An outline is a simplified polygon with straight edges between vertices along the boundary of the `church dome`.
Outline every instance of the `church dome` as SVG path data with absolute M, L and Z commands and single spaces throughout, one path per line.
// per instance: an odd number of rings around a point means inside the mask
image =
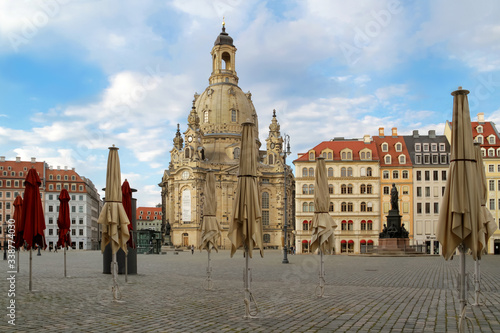
M 233 43 L 233 39 L 225 32 L 225 28 L 223 25 L 222 31 L 219 35 L 214 43 L 214 47 L 216 45 L 227 45 L 234 46 Z

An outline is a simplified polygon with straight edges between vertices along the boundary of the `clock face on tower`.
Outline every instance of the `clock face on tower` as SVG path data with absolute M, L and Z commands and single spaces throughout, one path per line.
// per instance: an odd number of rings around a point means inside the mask
M 185 180 L 189 178 L 189 171 L 185 171 L 181 174 L 183 175 L 181 176 L 183 180 Z
M 193 140 L 193 138 L 190 134 L 187 139 L 188 139 L 188 142 L 192 142 Z
M 272 142 L 270 146 L 272 150 L 273 149 L 275 148 L 275 144 L 273 143 Z

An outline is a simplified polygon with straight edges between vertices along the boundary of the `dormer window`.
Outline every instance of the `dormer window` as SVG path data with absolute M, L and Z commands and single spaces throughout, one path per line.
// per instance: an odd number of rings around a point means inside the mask
M 406 156 L 404 155 L 400 155 L 399 158 L 399 164 L 406 164 Z
M 328 152 L 328 160 L 332 160 L 333 159 L 333 155 L 332 152 Z
M 492 135 L 488 137 L 488 140 L 489 144 L 494 144 L 496 143 L 495 136 Z
M 483 137 L 482 135 L 478 135 L 475 140 L 477 142 L 481 144 L 485 143 L 484 142 Z
M 396 143 L 395 148 L 397 152 L 401 152 L 402 150 L 402 144 L 400 143 Z
M 309 160 L 315 160 L 315 154 L 312 150 L 310 153 L 309 151 Z
M 421 143 L 415 143 L 415 150 L 416 152 L 420 152 L 421 150 Z
M 391 164 L 391 157 L 390 155 L 386 155 L 384 158 L 385 165 L 386 164 Z
M 428 152 L 429 150 L 429 144 L 428 143 L 424 143 L 423 146 L 423 150 L 424 152 Z
M 444 152 L 446 148 L 444 143 L 440 143 L 439 146 L 439 150 L 442 152 Z
M 381 146 L 382 151 L 384 152 L 388 152 L 388 145 L 387 143 L 383 143 Z
M 341 159 L 344 160 L 352 160 L 352 152 L 349 150 L 345 150 L 341 152 Z
M 480 125 L 476 127 L 477 133 L 483 133 L 483 127 L 484 126 Z
M 488 157 L 494 157 L 495 155 L 495 150 L 493 148 L 489 148 L 488 151 Z
M 436 152 L 437 150 L 437 143 L 432 143 L 431 146 L 431 150 L 432 152 Z

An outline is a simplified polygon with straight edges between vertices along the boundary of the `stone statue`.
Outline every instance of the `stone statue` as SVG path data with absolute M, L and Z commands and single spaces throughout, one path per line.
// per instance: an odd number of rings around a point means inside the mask
M 169 236 L 170 235 L 171 227 L 169 222 L 167 220 L 165 230 L 165 235 Z
M 394 210 L 399 211 L 398 202 L 398 192 L 396 188 L 395 183 L 392 184 L 391 195 L 391 209 Z

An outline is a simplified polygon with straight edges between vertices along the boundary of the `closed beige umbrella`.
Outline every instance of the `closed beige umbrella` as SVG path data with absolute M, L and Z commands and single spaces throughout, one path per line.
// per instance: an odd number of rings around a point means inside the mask
M 460 265 L 460 292 L 461 314 L 458 330 L 463 331 L 466 304 L 465 275 L 465 251 L 469 248 L 475 261 L 478 257 L 482 249 L 479 242 L 478 234 L 481 215 L 481 196 L 478 184 L 480 180 L 477 173 L 478 167 L 474 147 L 467 94 L 470 92 L 459 87 L 459 90 L 453 92 L 453 113 L 451 143 L 451 157 L 448 177 L 440 211 L 436 235 L 442 246 L 442 255 L 447 260 L 453 257 L 455 251 L 458 246 L 461 254 Z
M 233 207 L 233 217 L 230 224 L 228 232 L 228 236 L 231 242 L 231 258 L 238 248 L 243 246 L 245 251 L 245 270 L 244 277 L 245 299 L 246 312 L 245 317 L 250 318 L 255 317 L 258 313 L 258 309 L 256 303 L 250 290 L 250 277 L 249 260 L 252 256 L 252 250 L 259 247 L 261 257 L 263 257 L 263 237 L 262 218 L 257 181 L 257 152 L 254 124 L 249 122 L 242 123 L 242 130 L 241 149 L 238 180 L 235 199 Z M 255 303 L 255 311 L 250 311 L 250 306 L 251 302 Z
M 102 238 L 101 251 L 103 252 L 108 244 L 111 243 L 112 257 L 111 269 L 114 283 L 113 292 L 114 298 L 118 299 L 118 288 L 116 280 L 117 270 L 116 253 L 120 248 L 127 254 L 127 242 L 130 236 L 128 226 L 130 222 L 122 203 L 121 177 L 120 164 L 118 152 L 118 148 L 113 145 L 113 147 L 109 147 L 109 151 L 107 169 L 105 195 L 105 203 L 99 216 L 98 223 L 102 225 Z
M 320 253 L 320 281 L 318 286 L 316 289 L 316 294 L 319 298 L 323 295 L 324 289 L 324 279 L 323 256 L 324 252 L 330 254 L 334 246 L 334 230 L 337 226 L 328 211 L 329 205 L 329 201 L 328 182 L 325 161 L 323 157 L 318 157 L 317 159 L 315 175 L 314 202 L 314 212 L 312 224 L 311 251 L 314 252 L 318 249 Z
M 201 241 L 199 247 L 200 250 L 205 249 L 207 250 L 208 260 L 206 285 L 204 286 L 206 290 L 212 289 L 210 258 L 211 249 L 214 248 L 218 253 L 217 241 L 220 237 L 221 233 L 220 225 L 216 218 L 217 202 L 215 192 L 216 189 L 215 184 L 215 176 L 213 172 L 207 172 L 204 193 L 203 218 L 200 226 L 201 236 Z

